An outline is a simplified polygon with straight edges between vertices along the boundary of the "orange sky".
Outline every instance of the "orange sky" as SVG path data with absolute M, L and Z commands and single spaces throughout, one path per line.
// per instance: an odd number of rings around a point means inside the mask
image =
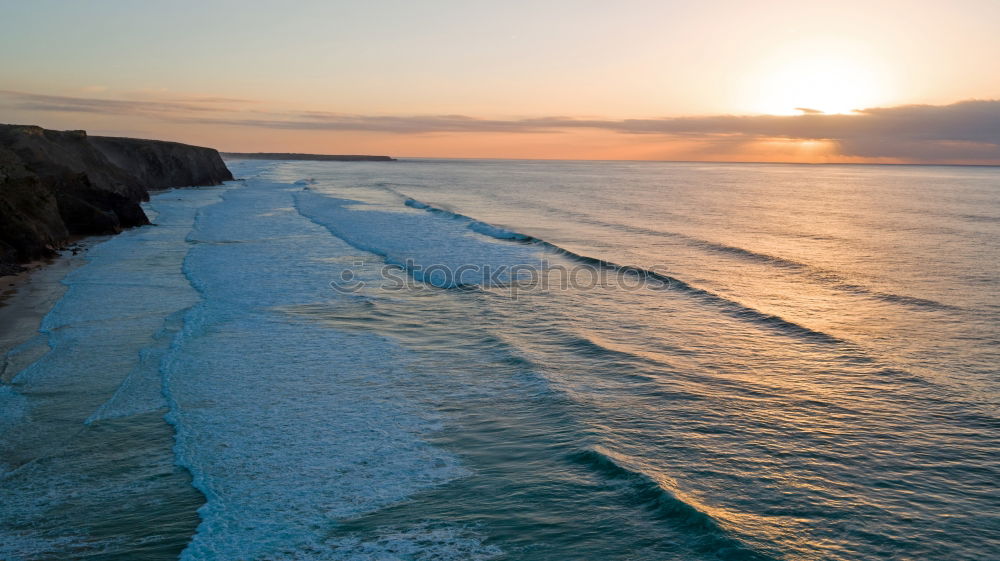
M 1000 3 L 994 0 L 842 2 L 739 1 L 517 2 L 494 4 L 471 2 L 301 2 L 292 7 L 278 2 L 176 2 L 169 5 L 115 1 L 80 4 L 42 1 L 5 3 L 0 36 L 0 121 L 109 134 L 171 139 L 234 151 L 291 151 L 321 153 L 367 153 L 422 157 L 455 157 L 1000 163 L 1000 93 Z

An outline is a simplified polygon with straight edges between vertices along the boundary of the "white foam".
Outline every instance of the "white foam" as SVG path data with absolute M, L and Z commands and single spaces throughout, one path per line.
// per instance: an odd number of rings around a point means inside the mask
M 94 246 L 87 254 L 88 263 L 66 276 L 67 291 L 42 321 L 42 335 L 11 358 L 20 365 L 20 352 L 34 357 L 47 346 L 48 350 L 13 376 L 12 385 L 0 387 L 0 455 L 9 469 L 0 479 L 0 558 L 41 558 L 52 550 L 51 559 L 99 551 L 114 538 L 88 536 L 67 512 L 105 512 L 110 504 L 124 506 L 123 497 L 137 495 L 142 487 L 158 485 L 159 479 L 140 484 L 125 477 L 110 477 L 118 467 L 106 459 L 115 452 L 103 449 L 99 455 L 76 447 L 90 428 L 81 432 L 83 422 L 145 411 L 158 406 L 159 379 L 152 349 L 157 343 L 154 337 L 169 315 L 195 303 L 197 295 L 181 272 L 181 263 L 189 245 L 184 241 L 198 207 L 218 200 L 218 191 L 193 190 L 182 193 L 167 192 L 154 195 L 149 205 L 158 210 L 158 226 L 131 229 Z M 146 460 L 156 475 L 174 470 L 168 454 Z
M 203 300 L 184 315 L 184 324 L 163 361 L 164 390 L 170 409 L 167 419 L 177 432 L 175 452 L 180 464 L 188 468 L 208 502 L 199 512 L 203 521 L 181 559 L 298 559 L 320 545 L 337 520 L 363 514 L 403 500 L 414 493 L 466 474 L 454 457 L 427 444 L 422 437 L 439 426 L 435 415 L 404 398 L 395 387 L 415 375 L 398 366 L 403 350 L 376 335 L 344 333 L 296 318 L 282 309 L 340 297 L 327 286 L 351 263 L 331 258 L 358 253 L 319 226 L 294 213 L 266 212 L 291 204 L 290 187 L 249 180 L 244 189 L 227 192 L 222 203 L 203 210 L 189 239 L 195 243 L 185 262 L 185 272 Z
M 538 266 L 541 260 L 539 248 L 520 244 L 510 244 L 506 239 L 517 239 L 515 233 L 504 234 L 500 229 L 490 226 L 490 238 L 470 233 L 470 220 L 456 220 L 454 214 L 418 212 L 405 207 L 394 209 L 331 197 L 311 191 L 302 191 L 295 194 L 296 204 L 300 212 L 358 248 L 378 254 L 394 265 L 411 266 L 410 273 L 417 279 L 441 287 L 501 284 L 512 281 L 511 270 L 523 266 Z M 424 209 L 429 206 L 410 199 L 406 206 Z M 478 223 L 477 228 L 486 232 L 489 225 Z
M 472 220 L 468 227 L 472 230 L 485 235 L 499 239 L 519 240 L 520 241 L 527 240 L 530 238 L 523 234 L 483 222 Z
M 85 424 L 89 424 L 103 420 L 118 418 L 155 411 L 166 407 L 166 402 L 162 394 L 160 367 L 160 363 L 172 340 L 181 327 L 182 312 L 177 312 L 166 318 L 163 328 L 155 335 L 153 344 L 140 350 L 138 364 L 130 371 L 113 396 L 86 419 Z
M 374 561 L 484 561 L 498 557 L 503 554 L 501 549 L 493 545 L 483 545 L 481 535 L 463 528 L 451 527 L 434 528 L 425 523 L 407 528 L 382 528 L 375 539 L 365 540 L 359 537 L 351 536 L 330 541 L 324 544 L 332 550 L 321 558 L 331 560 Z M 299 559 L 316 559 L 302 555 Z
M 11 378 L 50 350 L 47 341 L 47 337 L 43 334 L 39 333 L 22 343 L 9 350 L 2 358 L 2 365 L 0 365 L 0 380 L 5 380 Z

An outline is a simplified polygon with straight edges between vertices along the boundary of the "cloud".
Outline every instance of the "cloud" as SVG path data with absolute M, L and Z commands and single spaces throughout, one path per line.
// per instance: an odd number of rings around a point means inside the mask
M 501 120 L 476 118 L 459 115 L 424 116 L 373 116 L 310 112 L 282 118 L 265 119 L 216 118 L 207 120 L 213 124 L 292 130 L 360 131 L 405 134 L 430 133 L 540 133 L 586 128 L 636 135 L 655 135 L 693 140 L 746 141 L 757 139 L 818 140 L 836 142 L 841 155 L 876 158 L 896 158 L 920 161 L 1000 161 L 1000 100 L 971 100 L 943 106 L 915 105 L 866 109 L 850 114 L 826 114 L 815 112 L 786 116 L 765 115 L 745 116 L 731 115 L 618 120 L 553 117 Z
M 424 133 L 500 132 L 537 133 L 586 128 L 636 135 L 655 135 L 693 140 L 732 140 L 774 139 L 830 141 L 836 143 L 841 155 L 876 158 L 896 158 L 923 161 L 1000 161 L 1000 100 L 970 100 L 943 106 L 915 105 L 866 109 L 850 114 L 826 114 L 815 112 L 787 116 L 765 115 L 743 116 L 730 115 L 617 120 L 558 117 L 501 120 L 476 118 L 458 115 L 428 116 L 370 116 L 312 112 L 279 119 L 212 119 L 215 124 L 281 129 L 386 132 L 403 134 Z
M 247 100 L 211 97 L 180 99 L 131 100 L 49 95 L 6 90 L 0 90 L 0 96 L 12 100 L 14 108 L 23 110 L 83 113 L 93 113 L 111 115 L 175 116 L 187 113 L 215 112 L 226 109 L 218 105 L 249 103 Z
M 600 130 L 629 135 L 657 135 L 665 138 L 727 143 L 771 139 L 824 141 L 834 143 L 841 155 L 871 158 L 892 158 L 915 161 L 1000 162 L 1000 100 L 969 100 L 946 105 L 909 105 L 866 109 L 847 114 L 827 114 L 806 108 L 798 115 L 726 115 L 640 119 L 603 119 L 556 116 L 512 119 L 490 119 L 461 115 L 399 116 L 347 114 L 315 111 L 295 112 L 242 111 L 239 106 L 252 101 L 223 98 L 127 100 L 55 96 L 0 90 L 0 96 L 10 99 L 17 109 L 143 116 L 194 124 L 289 130 L 391 133 L 396 134 L 463 133 L 549 133 L 583 129 Z

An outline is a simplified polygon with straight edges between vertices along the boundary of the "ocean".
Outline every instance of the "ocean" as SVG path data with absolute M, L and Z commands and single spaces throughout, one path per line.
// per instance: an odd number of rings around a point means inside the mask
M 1000 168 L 980 167 L 435 160 L 355 162 L 228 161 L 238 182 L 156 193 L 146 207 L 154 223 L 97 243 L 63 280 L 67 291 L 43 320 L 39 333 L 4 356 L 0 393 L 0 560 L 525 560 L 985 560 L 1000 551 Z

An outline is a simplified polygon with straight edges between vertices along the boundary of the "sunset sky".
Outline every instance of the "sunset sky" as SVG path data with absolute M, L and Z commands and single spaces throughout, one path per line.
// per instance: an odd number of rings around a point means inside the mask
M 279 151 L 386 154 L 405 157 L 454 157 L 1000 163 L 1000 0 L 799 2 L 779 1 L 320 2 L 65 2 L 0 0 L 0 121 L 103 134 L 169 139 L 236 151 Z

